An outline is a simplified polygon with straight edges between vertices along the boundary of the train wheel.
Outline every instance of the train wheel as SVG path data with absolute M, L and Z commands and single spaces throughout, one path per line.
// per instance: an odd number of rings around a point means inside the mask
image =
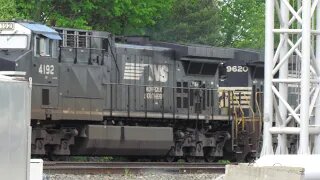
M 245 162 L 252 163 L 253 163 L 256 158 L 255 153 L 248 153 L 245 158 Z
M 215 148 L 211 148 L 213 147 L 209 148 L 205 148 L 204 151 L 204 160 L 207 162 L 213 162 L 217 160 L 215 156 L 213 156 L 215 151 Z
M 165 157 L 166 162 L 175 162 L 176 161 L 176 157 L 168 155 Z
M 169 151 L 165 157 L 165 161 L 170 162 L 175 162 L 177 159 L 174 154 L 174 150 L 175 152 L 174 147 L 172 147 Z
M 210 163 L 215 161 L 217 159 L 213 156 L 205 155 L 204 157 L 205 161 Z
M 196 162 L 196 157 L 194 156 L 186 156 L 185 158 L 186 162 L 190 162 L 191 163 Z

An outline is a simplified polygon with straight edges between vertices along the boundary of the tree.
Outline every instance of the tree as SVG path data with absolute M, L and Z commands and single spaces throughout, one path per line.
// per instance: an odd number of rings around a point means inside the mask
M 26 18 L 54 26 L 85 29 L 105 30 L 117 34 L 128 34 L 132 32 L 140 32 L 137 30 L 147 26 L 152 25 L 160 18 L 164 11 L 171 6 L 171 0 L 97 0 L 93 1 L 89 0 L 62 0 L 58 1 L 52 0 L 17 0 L 17 8 L 19 12 L 22 12 Z
M 264 45 L 264 0 L 175 0 L 172 10 L 163 20 L 158 22 L 154 27 L 149 29 L 148 34 L 157 40 L 186 43 L 195 43 L 227 47 L 250 48 L 261 49 Z
M 156 40 L 186 43 L 191 43 L 244 48 L 262 48 L 264 40 L 264 0 L 93 0 L 19 0 L 0 0 L 4 1 L 0 9 L 0 19 L 20 18 L 32 20 L 54 26 L 84 29 L 92 29 L 106 31 L 119 35 L 150 35 Z
M 10 20 L 17 17 L 19 15 L 16 12 L 16 5 L 14 0 L 0 0 L 0 20 Z
M 223 0 L 220 5 L 220 8 L 223 21 L 221 32 L 223 37 L 222 45 L 242 48 L 254 48 L 259 49 L 264 46 L 264 0 Z
M 213 45 L 220 45 L 220 22 L 218 4 L 216 0 L 175 0 L 173 7 L 170 14 L 165 18 L 156 24 L 156 26 L 148 30 L 148 34 L 152 36 L 155 39 L 165 41 L 187 43 L 193 43 Z
M 103 0 L 101 0 L 97 5 L 93 15 L 91 21 L 92 26 L 96 29 L 107 30 L 112 32 L 116 34 L 124 35 L 133 34 L 139 34 L 143 33 L 143 28 L 153 25 L 161 18 L 164 13 L 165 15 L 172 5 L 172 0 L 114 0 L 107 3 Z
M 89 12 L 94 9 L 94 4 L 89 0 L 81 0 L 77 1 L 73 0 L 63 0 L 59 1 L 51 0 L 16 0 L 17 4 L 17 10 L 22 13 L 25 19 L 33 20 L 34 21 L 44 23 L 53 26 L 68 27 L 72 28 L 91 29 L 91 28 L 88 24 L 88 20 L 91 13 Z

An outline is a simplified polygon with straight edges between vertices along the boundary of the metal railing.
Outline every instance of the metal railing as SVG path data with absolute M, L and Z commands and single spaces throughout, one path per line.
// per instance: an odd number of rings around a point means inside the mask
M 125 84 L 117 83 L 105 83 L 106 90 L 107 94 L 106 99 L 110 99 L 108 104 L 106 106 L 106 111 L 108 111 L 110 116 L 117 116 L 115 112 L 121 112 L 123 116 L 130 117 L 136 117 L 138 112 L 139 116 L 147 117 L 162 118 L 171 117 L 175 118 L 188 119 L 220 120 L 216 118 L 222 118 L 224 120 L 230 120 L 232 119 L 230 102 L 227 106 L 228 111 L 226 112 L 220 107 L 219 94 L 218 89 L 183 87 L 175 87 L 151 85 Z
M 234 135 L 237 140 L 239 132 L 240 131 L 244 131 L 248 122 L 250 122 L 252 127 L 252 132 L 248 133 L 254 134 L 256 130 L 256 121 L 259 123 L 260 127 L 261 127 L 262 117 L 261 106 L 260 108 L 261 102 L 258 101 L 262 99 L 257 97 L 263 93 L 261 92 L 257 92 L 254 94 L 255 98 L 255 100 L 254 98 L 256 108 L 258 111 L 258 116 L 257 118 L 256 113 L 253 108 L 251 104 L 248 107 L 244 108 L 241 103 L 242 98 L 247 101 L 251 101 L 252 99 L 252 95 L 248 96 L 244 96 L 243 95 L 241 99 L 241 92 L 238 92 L 238 97 L 240 98 L 235 97 L 236 92 L 232 90 L 231 94 L 231 98 L 233 103 L 232 105 L 234 124 L 235 128 L 234 129 Z M 241 130 L 239 127 L 240 123 L 241 125 Z M 245 109 L 249 109 L 247 111 L 247 113 Z M 261 128 L 259 130 L 260 131 Z

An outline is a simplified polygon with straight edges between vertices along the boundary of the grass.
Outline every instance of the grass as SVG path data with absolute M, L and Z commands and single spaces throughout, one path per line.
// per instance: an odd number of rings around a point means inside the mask
M 218 163 L 220 164 L 222 164 L 226 165 L 232 163 L 228 160 L 219 160 Z

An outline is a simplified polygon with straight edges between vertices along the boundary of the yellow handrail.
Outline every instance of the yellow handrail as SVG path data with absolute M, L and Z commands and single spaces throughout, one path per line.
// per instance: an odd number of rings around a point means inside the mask
M 251 102 L 248 106 L 248 108 L 252 114 L 252 118 L 251 116 L 245 116 L 244 110 L 241 104 L 241 102 L 240 95 L 238 99 L 235 95 L 237 93 L 234 91 L 228 91 L 231 92 L 230 96 L 231 102 L 229 99 L 229 108 L 233 108 L 233 114 L 235 126 L 235 135 L 236 139 L 238 136 L 239 126 L 237 126 L 241 123 L 242 130 L 244 130 L 245 129 L 246 119 L 250 120 L 251 117 L 252 119 L 252 128 L 253 134 L 256 130 L 255 124 L 256 118 L 256 113 L 254 112 Z M 256 92 L 255 97 L 256 106 L 258 111 L 259 122 L 260 128 L 261 126 L 262 115 L 260 105 L 257 98 L 259 94 L 262 94 L 262 92 Z M 249 102 L 251 98 L 244 96 L 245 100 L 246 100 Z M 239 111 L 237 110 L 240 110 L 241 115 L 240 119 L 238 115 Z M 224 91 L 223 91 L 224 93 L 226 92 Z M 249 96 L 252 97 L 252 96 L 253 95 Z
M 259 131 L 261 131 L 262 125 L 261 121 L 262 123 L 262 113 L 260 108 L 260 104 L 259 104 L 258 100 L 257 96 L 258 98 L 258 94 L 263 94 L 263 92 L 256 92 L 255 96 L 256 104 L 258 110 L 259 116 L 259 123 L 260 127 L 259 125 Z
M 238 136 L 238 115 L 236 110 L 234 106 L 233 107 L 233 113 L 235 117 L 234 123 L 235 125 L 235 129 L 234 127 L 235 131 L 235 136 L 237 140 Z
M 234 98 L 234 95 L 232 98 L 233 102 L 236 102 L 239 107 L 240 110 L 242 115 L 241 122 L 240 122 L 236 116 L 236 120 L 237 124 L 243 123 L 242 124 L 242 129 L 244 129 L 245 125 L 245 119 L 249 119 L 251 117 L 245 117 L 243 109 L 242 105 L 241 107 L 240 99 Z M 256 115 L 251 105 L 248 105 L 248 107 L 252 114 L 252 126 L 253 134 L 255 131 L 255 119 Z M 258 94 L 262 94 L 262 92 L 258 92 L 255 94 L 256 98 L 255 99 L 257 108 L 258 108 L 259 119 L 260 125 L 261 127 L 261 123 L 262 117 L 261 111 L 257 98 Z M 251 100 L 247 97 L 244 98 L 248 98 L 245 100 Z M 235 94 L 234 90 L 232 93 Z M 235 111 L 235 107 L 233 106 L 234 107 L 234 111 Z
M 249 105 L 249 108 L 252 114 L 253 120 L 252 118 L 252 122 L 253 134 L 255 131 L 255 121 L 254 117 L 255 119 L 255 114 L 253 109 L 251 105 Z M 246 100 L 251 100 L 249 99 L 248 99 Z M 250 117 L 249 116 L 249 118 L 250 118 Z
M 259 115 L 260 119 L 261 122 L 262 118 L 262 115 L 260 107 L 258 100 L 257 96 L 258 98 L 258 94 L 263 94 L 263 92 L 256 92 L 255 96 L 255 100 Z
M 238 100 L 236 97 L 235 99 L 233 95 L 233 102 L 237 102 L 240 110 L 241 112 L 241 122 L 239 122 L 239 124 L 242 123 L 242 130 L 244 130 L 245 125 L 245 121 L 244 118 L 245 120 L 244 112 L 241 105 L 240 100 L 240 96 Z M 232 94 L 235 94 L 235 91 L 232 91 Z
M 229 91 L 229 100 L 229 108 L 233 108 L 233 115 L 234 119 L 235 127 L 233 131 L 236 139 L 238 138 L 239 128 L 239 124 L 241 123 L 242 130 L 244 130 L 246 126 L 246 121 L 251 119 L 253 121 L 252 124 L 252 132 L 249 133 L 255 133 L 256 131 L 256 120 L 259 120 L 259 131 L 260 133 L 262 122 L 261 124 L 262 118 L 262 113 L 258 97 L 261 94 L 263 94 L 263 92 L 257 92 L 254 94 L 255 98 L 256 107 L 258 112 L 255 112 L 253 109 L 252 103 L 248 103 L 248 108 L 252 115 L 252 118 L 249 114 L 249 116 L 245 116 L 244 110 L 242 105 L 241 102 L 240 95 L 238 98 L 234 95 L 238 92 L 234 91 Z M 250 97 L 244 96 L 244 100 L 248 102 L 253 102 L 249 100 L 252 98 L 253 94 L 251 94 Z M 256 117 L 257 113 L 259 115 Z M 239 113 L 240 111 L 241 115 Z

